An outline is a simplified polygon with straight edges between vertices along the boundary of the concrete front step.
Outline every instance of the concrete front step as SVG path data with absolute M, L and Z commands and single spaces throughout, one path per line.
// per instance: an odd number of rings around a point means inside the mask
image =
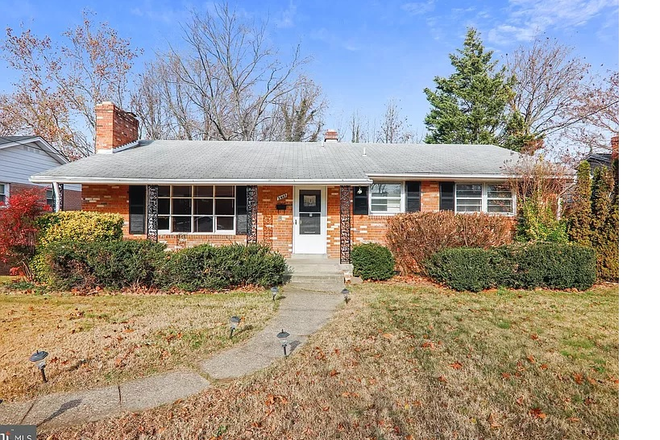
M 345 280 L 345 273 L 338 260 L 329 259 L 324 255 L 295 255 L 286 261 L 289 269 L 285 278 L 288 283 L 287 285 L 297 289 L 334 292 L 339 291 L 343 288 Z

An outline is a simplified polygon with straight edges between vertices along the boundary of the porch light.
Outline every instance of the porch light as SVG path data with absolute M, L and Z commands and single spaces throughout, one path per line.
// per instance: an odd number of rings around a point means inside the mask
M 275 286 L 271 288 L 272 301 L 273 300 L 274 302 L 277 296 L 279 290 L 277 286 Z
M 348 303 L 350 299 L 349 297 L 350 291 L 346 288 L 344 288 L 341 292 L 344 298 L 344 300 L 346 304 Z
M 289 333 L 284 331 L 284 329 L 283 328 L 281 332 L 277 334 L 277 338 L 278 338 L 283 348 L 285 358 L 287 355 L 287 350 L 288 342 L 287 338 L 291 335 Z
M 44 383 L 47 382 L 45 371 L 46 362 L 45 359 L 48 355 L 48 352 L 38 350 L 30 356 L 29 360 L 34 363 L 35 366 L 40 370 L 42 379 Z
M 358 187 L 357 192 L 357 194 L 361 195 L 362 193 L 363 192 L 361 187 Z
M 237 316 L 232 316 L 230 319 L 230 340 L 232 337 L 234 332 L 241 320 L 241 318 Z

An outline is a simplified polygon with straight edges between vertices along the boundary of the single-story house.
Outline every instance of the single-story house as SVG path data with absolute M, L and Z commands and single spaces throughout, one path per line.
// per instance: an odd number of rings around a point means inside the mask
M 12 193 L 17 193 L 24 189 L 35 188 L 44 188 L 44 199 L 51 207 L 55 207 L 55 192 L 51 186 L 37 185 L 29 180 L 31 175 L 35 174 L 69 162 L 48 143 L 40 136 L 0 136 L 0 203 L 6 202 Z M 62 186 L 60 193 L 62 197 L 61 207 L 66 210 L 79 210 L 81 206 L 81 188 L 79 184 Z
M 312 143 L 157 140 L 138 140 L 138 122 L 133 114 L 123 111 L 110 102 L 97 105 L 97 154 L 32 176 L 32 183 L 82 184 L 82 210 L 120 213 L 125 217 L 125 236 L 158 240 L 175 249 L 206 243 L 217 244 L 261 242 L 288 257 L 294 254 L 324 254 L 343 263 L 350 262 L 350 249 L 354 244 L 371 241 L 383 241 L 389 216 L 405 212 L 449 210 L 459 212 L 484 212 L 502 215 L 515 215 L 516 199 L 507 186 L 506 164 L 519 160 L 519 154 L 493 145 L 366 144 L 337 142 L 337 131 L 328 131 L 324 141 Z

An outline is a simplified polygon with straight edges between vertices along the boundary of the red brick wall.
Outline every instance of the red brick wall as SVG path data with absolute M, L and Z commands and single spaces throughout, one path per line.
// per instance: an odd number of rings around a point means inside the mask
M 111 102 L 104 102 L 95 106 L 96 120 L 96 151 L 109 150 L 129 143 L 138 140 L 138 121 L 132 113 L 126 112 L 118 108 Z
M 332 186 L 327 188 L 327 243 L 326 252 L 329 258 L 338 259 L 340 258 L 340 186 Z
M 258 203 L 257 236 L 258 241 L 268 245 L 286 257 L 291 257 L 293 246 L 293 201 L 294 195 L 292 186 L 260 186 L 258 189 Z M 276 204 L 286 204 L 286 210 L 282 211 L 277 211 Z M 287 193 L 287 199 L 278 201 L 277 197 Z
M 82 184 L 82 210 L 106 213 L 117 213 L 122 215 L 124 219 L 123 233 L 125 237 L 144 238 L 144 236 L 129 236 L 128 231 L 129 210 L 128 197 L 128 185 L 88 185 Z

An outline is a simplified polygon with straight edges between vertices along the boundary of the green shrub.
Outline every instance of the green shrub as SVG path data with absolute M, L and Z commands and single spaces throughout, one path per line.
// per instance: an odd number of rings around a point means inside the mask
M 78 211 L 61 211 L 41 216 L 38 220 L 39 235 L 38 240 L 39 245 L 46 245 L 50 243 L 79 241 L 84 242 L 121 240 L 123 236 L 122 229 L 124 218 L 118 214 Z
M 165 245 L 146 240 L 128 240 L 126 241 L 103 241 L 95 242 L 61 241 L 42 246 L 32 263 L 32 269 L 37 280 L 59 289 L 92 289 L 97 287 L 115 289 L 130 287 L 151 287 L 164 259 Z
M 479 248 L 448 248 L 435 253 L 425 264 L 428 275 L 438 281 L 445 283 L 454 290 L 478 292 L 494 286 L 496 278 L 491 265 L 491 261 L 493 257 L 493 251 Z
M 366 243 L 357 245 L 353 247 L 351 256 L 353 265 L 353 274 L 365 280 L 386 280 L 394 277 L 394 257 L 388 248 L 376 243 Z
M 549 243 L 532 244 L 505 246 L 488 250 L 469 248 L 445 249 L 433 255 L 426 263 L 427 273 L 435 280 L 446 284 L 456 290 L 478 291 L 493 287 L 532 289 L 536 288 L 565 289 L 574 288 L 585 291 L 596 282 L 596 256 L 594 250 L 589 247 L 571 244 Z
M 158 284 L 164 288 L 174 287 L 189 291 L 208 289 L 216 290 L 245 285 L 256 285 L 264 287 L 282 284 L 286 267 L 286 263 L 283 257 L 266 246 L 257 244 L 246 245 L 234 244 L 226 246 L 216 247 L 206 244 L 179 251 L 168 256 L 158 280 Z

